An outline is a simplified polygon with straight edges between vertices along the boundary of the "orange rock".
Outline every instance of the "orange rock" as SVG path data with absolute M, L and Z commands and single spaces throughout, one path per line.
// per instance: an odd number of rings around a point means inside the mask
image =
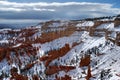
M 86 78 L 86 80 L 88 80 L 92 77 L 91 70 L 90 66 L 88 66 L 88 70 Z
M 33 75 L 32 80 L 40 80 L 38 76 L 37 75 Z
M 11 80 L 28 80 L 28 77 L 26 76 L 21 75 L 16 73 L 14 73 L 10 79 Z
M 88 66 L 90 63 L 90 55 L 87 55 L 83 58 L 81 58 L 80 65 L 80 67 Z
M 63 71 L 67 72 L 76 68 L 73 66 L 50 66 L 46 69 L 45 73 L 48 75 L 50 75 L 60 72 L 58 71 Z
M 26 76 L 21 75 L 16 72 L 18 71 L 17 68 L 13 68 L 9 71 L 11 72 L 11 76 L 10 80 L 28 80 L 28 77 Z
M 49 51 L 48 55 L 46 57 L 45 56 L 42 58 L 41 59 L 43 59 L 46 58 L 45 66 L 47 67 L 51 61 L 53 61 L 54 59 L 56 59 L 65 55 L 70 50 L 69 44 L 66 44 L 65 46 L 58 50 Z M 46 57 L 47 57 L 47 58 Z
M 48 59 L 50 57 L 48 56 L 43 56 L 39 58 L 40 61 L 44 61 Z
M 0 62 L 6 57 L 6 53 L 4 49 L 5 48 L 0 48 Z
M 25 68 L 21 70 L 23 71 L 28 70 L 33 67 L 35 63 L 30 63 L 32 64 L 28 64 L 24 67 Z

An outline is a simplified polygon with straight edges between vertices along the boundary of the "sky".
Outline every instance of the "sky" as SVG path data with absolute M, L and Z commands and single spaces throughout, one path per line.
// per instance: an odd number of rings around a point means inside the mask
M 20 23 L 27 22 L 37 22 L 47 20 L 76 20 L 86 18 L 96 17 L 105 16 L 110 16 L 120 14 L 120 0 L 0 0 L 0 23 L 9 23 L 16 22 L 14 23 L 22 22 Z

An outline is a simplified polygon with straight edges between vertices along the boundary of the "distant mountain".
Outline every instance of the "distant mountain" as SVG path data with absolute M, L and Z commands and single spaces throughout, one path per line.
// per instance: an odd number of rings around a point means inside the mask
M 7 28 L 12 28 L 15 27 L 9 24 L 0 24 L 0 29 Z
M 7 28 L 18 29 L 27 27 L 34 26 L 38 23 L 26 23 L 22 24 L 20 23 L 14 24 L 16 23 L 10 24 L 6 24 L 8 23 L 4 24 L 0 24 L 0 29 Z

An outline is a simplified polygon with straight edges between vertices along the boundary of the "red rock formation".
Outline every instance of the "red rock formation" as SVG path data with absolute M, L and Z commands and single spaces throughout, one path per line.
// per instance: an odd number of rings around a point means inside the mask
M 88 80 L 92 77 L 91 70 L 90 66 L 88 66 L 88 70 L 86 78 L 86 80 Z
M 17 46 L 17 47 L 0 48 L 0 61 L 2 61 L 5 57 L 8 62 L 10 64 L 13 62 L 13 60 L 16 60 L 11 58 L 11 52 L 14 52 L 14 54 L 18 60 L 18 62 L 19 64 L 22 64 L 20 58 L 19 58 L 19 54 L 20 56 L 24 56 L 25 53 L 26 55 L 30 56 L 30 55 L 35 56 L 38 50 L 38 48 L 35 47 L 32 47 L 32 45 L 30 43 L 25 43 L 20 45 L 20 46 Z M 17 61 L 17 60 L 16 61 Z
M 116 36 L 116 40 L 115 41 L 116 45 L 120 46 L 120 32 L 118 32 Z
M 82 41 L 78 43 L 76 42 L 75 41 L 72 45 L 72 47 L 74 47 L 82 43 Z
M 0 48 L 0 62 L 5 58 L 6 54 L 5 50 L 3 49 L 5 48 Z
M 22 69 L 23 72 L 32 68 L 33 67 L 35 63 L 31 63 L 27 64 L 24 68 L 25 69 Z
M 64 71 L 67 72 L 76 68 L 73 66 L 49 66 L 46 70 L 46 72 L 45 70 L 46 75 L 51 75 L 56 73 L 60 71 Z
M 88 66 L 90 63 L 90 55 L 85 55 L 85 57 L 82 57 L 80 63 L 80 67 Z
M 114 21 L 115 28 L 116 26 L 117 28 L 120 24 L 120 18 L 116 18 Z
M 69 44 L 66 44 L 64 47 L 58 50 L 49 51 L 48 55 L 46 56 L 41 57 L 40 60 L 45 61 L 45 66 L 47 67 L 52 60 L 53 62 L 53 60 L 63 56 L 70 50 Z
M 50 57 L 48 56 L 41 56 L 43 57 L 39 58 L 40 61 L 44 61 L 48 59 Z
M 103 29 L 104 30 L 98 29 L 99 30 L 95 29 L 102 24 L 106 23 L 110 23 L 112 21 L 96 21 L 95 20 L 94 25 L 95 26 L 89 27 L 88 32 L 89 30 L 89 35 L 91 36 L 95 36 L 94 32 L 95 34 L 95 31 L 106 31 Z
M 75 33 L 75 29 L 69 30 L 69 28 L 65 29 L 67 30 L 61 30 L 57 32 L 52 31 L 54 32 L 50 31 L 52 32 L 44 32 L 42 33 L 40 38 L 38 38 L 35 40 L 33 41 L 36 43 L 42 43 L 49 42 L 53 40 L 64 36 L 68 36 L 72 34 L 74 31 Z
M 11 78 L 9 79 L 12 80 L 28 80 L 28 77 L 26 76 L 15 73 L 13 73 Z
M 37 75 L 33 75 L 32 80 L 40 80 L 38 76 Z
M 11 72 L 11 76 L 10 80 L 28 80 L 28 77 L 23 75 L 18 74 L 17 71 L 18 71 L 17 68 L 13 68 L 9 71 Z

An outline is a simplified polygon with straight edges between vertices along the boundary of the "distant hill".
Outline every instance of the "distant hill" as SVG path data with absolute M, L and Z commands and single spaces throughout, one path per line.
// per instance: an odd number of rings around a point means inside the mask
M 10 28 L 15 29 L 23 28 L 36 25 L 38 23 L 24 23 L 22 24 L 18 23 L 14 24 L 16 23 L 10 24 L 5 23 L 7 24 L 4 23 L 3 25 L 1 22 L 0 27 L 0 29 L 6 28 Z

